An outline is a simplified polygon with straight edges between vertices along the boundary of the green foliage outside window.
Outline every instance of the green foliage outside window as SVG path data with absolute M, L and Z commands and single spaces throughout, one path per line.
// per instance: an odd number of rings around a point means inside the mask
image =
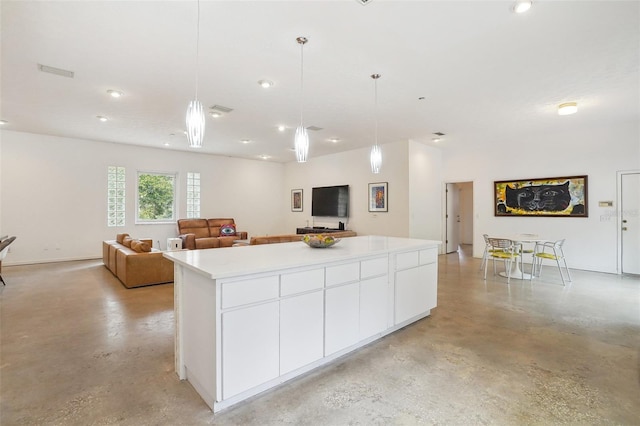
M 157 221 L 174 220 L 175 175 L 164 174 L 139 173 L 138 178 L 138 219 L 144 221 Z

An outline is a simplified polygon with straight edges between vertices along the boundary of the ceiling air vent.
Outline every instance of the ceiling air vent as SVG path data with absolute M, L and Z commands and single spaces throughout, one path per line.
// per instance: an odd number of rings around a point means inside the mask
M 309 126 L 305 128 L 308 130 L 315 131 L 323 130 L 322 129 L 322 128 L 315 126 Z
M 233 110 L 234 109 L 223 106 L 217 105 L 215 105 L 210 107 L 210 112 L 213 111 L 217 111 L 223 113 L 229 113 L 233 111 Z
M 373 1 L 371 0 L 355 0 L 359 3 L 363 5 L 366 5 Z
M 62 69 L 44 65 L 40 64 L 38 64 L 38 69 L 42 72 L 50 73 L 53 74 L 70 78 L 74 78 L 74 72 Z
M 434 132 L 433 134 L 440 137 L 444 136 L 445 134 L 441 132 Z

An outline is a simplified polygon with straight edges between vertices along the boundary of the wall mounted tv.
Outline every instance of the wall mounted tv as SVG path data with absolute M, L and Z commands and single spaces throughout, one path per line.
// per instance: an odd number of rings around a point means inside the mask
M 349 185 L 342 185 L 340 186 L 318 187 L 312 188 L 312 216 L 319 217 L 348 217 L 349 197 Z

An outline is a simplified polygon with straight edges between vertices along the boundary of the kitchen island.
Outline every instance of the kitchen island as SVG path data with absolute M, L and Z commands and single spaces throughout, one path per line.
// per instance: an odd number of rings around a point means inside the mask
M 300 242 L 213 249 L 165 252 L 164 256 L 174 262 L 176 335 L 175 348 L 176 372 L 181 380 L 188 380 L 214 413 L 329 362 L 379 338 L 427 316 L 437 303 L 437 258 L 439 241 L 376 236 L 346 237 L 333 247 L 313 249 Z

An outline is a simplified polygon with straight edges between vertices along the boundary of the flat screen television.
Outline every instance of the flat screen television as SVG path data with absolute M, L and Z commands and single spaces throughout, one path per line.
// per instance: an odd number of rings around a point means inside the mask
M 339 185 L 341 186 L 317 187 L 312 188 L 312 216 L 319 217 L 348 217 L 349 197 L 349 185 Z

